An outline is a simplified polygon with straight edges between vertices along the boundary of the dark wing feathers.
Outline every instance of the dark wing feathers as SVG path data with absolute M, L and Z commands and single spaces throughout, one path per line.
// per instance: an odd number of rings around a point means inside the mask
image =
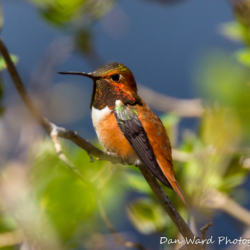
M 170 188 L 172 187 L 162 172 L 156 160 L 153 150 L 146 133 L 142 125 L 137 116 L 131 111 L 129 117 L 127 114 L 128 110 L 126 110 L 126 117 L 122 111 L 117 112 L 115 109 L 114 112 L 118 124 L 124 135 L 129 142 L 131 146 L 144 166 L 146 166 L 149 171 L 158 179 L 164 184 Z

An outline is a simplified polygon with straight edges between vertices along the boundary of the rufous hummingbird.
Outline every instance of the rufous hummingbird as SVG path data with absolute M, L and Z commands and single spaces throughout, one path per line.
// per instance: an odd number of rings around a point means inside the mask
M 126 163 L 134 165 L 143 164 L 148 170 L 153 175 L 164 184 L 168 187 L 175 190 L 184 202 L 185 201 L 175 176 L 173 166 L 171 147 L 169 139 L 165 129 L 161 121 L 138 95 L 136 82 L 132 73 L 127 67 L 117 62 L 104 65 L 91 73 L 77 72 L 58 72 L 62 74 L 80 75 L 93 79 L 93 89 L 90 107 L 91 111 L 92 121 L 99 140 L 105 150 L 118 154 Z

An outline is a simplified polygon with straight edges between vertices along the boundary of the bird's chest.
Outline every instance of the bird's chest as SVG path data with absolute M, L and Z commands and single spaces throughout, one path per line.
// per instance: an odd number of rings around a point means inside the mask
M 118 126 L 116 120 L 112 111 L 106 106 L 105 108 L 101 109 L 97 109 L 93 107 L 92 108 L 91 113 L 93 125 L 97 134 L 99 140 L 105 149 L 110 150 L 110 142 L 112 138 L 114 135 L 113 131 L 117 131 L 115 132 L 118 133 L 121 131 L 118 131 Z
M 109 120 L 112 113 L 112 110 L 109 109 L 107 105 L 105 108 L 101 109 L 97 109 L 93 107 L 92 106 L 91 114 L 93 125 L 95 129 L 96 130 L 100 130 L 107 121 L 108 120 Z
M 128 160 L 128 162 L 134 162 L 137 158 L 133 150 L 118 125 L 115 117 L 113 111 L 106 107 L 103 109 L 99 110 L 93 107 L 91 113 L 93 125 L 97 134 L 98 138 L 100 142 L 106 150 L 117 153 L 120 156 L 124 159 Z

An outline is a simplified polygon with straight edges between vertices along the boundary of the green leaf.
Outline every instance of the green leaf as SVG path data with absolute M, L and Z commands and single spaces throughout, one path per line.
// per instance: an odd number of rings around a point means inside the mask
M 127 212 L 130 219 L 133 224 L 141 233 L 146 234 L 150 234 L 164 229 L 168 223 L 169 217 L 168 218 L 159 203 L 151 199 L 147 198 L 141 198 L 129 204 L 127 208 Z
M 239 174 L 236 174 L 232 176 L 225 177 L 223 178 L 223 182 L 221 183 L 221 187 L 223 190 L 226 189 L 230 189 L 234 187 L 236 187 L 240 185 L 245 181 L 246 177 L 247 176 L 241 173 L 237 173 Z
M 31 183 L 34 196 L 39 204 L 42 211 L 47 214 L 58 235 L 63 242 L 69 241 L 79 229 L 81 234 L 85 234 L 89 236 L 93 231 L 96 224 L 100 222 L 99 214 L 96 213 L 97 209 L 96 200 L 91 187 L 87 184 L 82 182 L 58 157 L 50 139 L 46 139 L 38 143 L 36 150 L 36 160 L 32 172 L 32 181 Z M 116 175 L 121 173 L 118 167 L 104 161 L 97 161 L 91 163 L 88 155 L 79 148 L 70 146 L 70 152 L 68 142 L 63 145 L 63 151 L 70 161 L 83 173 L 84 177 L 92 182 L 95 187 L 99 190 L 99 194 L 106 212 L 111 210 L 113 218 L 119 210 L 119 206 L 122 206 L 122 199 L 124 199 L 124 186 L 120 184 L 122 177 Z
M 5 70 L 7 67 L 6 63 L 3 57 L 1 55 L 0 58 L 0 71 Z M 13 63 L 16 64 L 17 64 L 19 60 L 18 56 L 14 55 L 11 54 L 10 56 Z
M 172 114 L 171 113 L 166 115 L 161 116 L 161 119 L 164 125 L 164 126 L 169 127 L 175 125 L 181 120 L 180 117 L 176 116 L 178 115 Z
M 175 147 L 177 143 L 178 137 L 178 125 L 180 121 L 180 117 L 176 116 L 178 115 L 172 114 L 171 113 L 166 115 L 161 116 L 161 120 L 163 123 L 163 124 L 165 127 L 171 142 L 172 147 Z
M 29 0 L 36 4 L 40 10 L 41 15 L 45 20 L 54 25 L 60 28 L 64 28 L 66 26 L 70 24 L 78 23 L 88 24 L 92 21 L 100 18 L 103 16 L 114 6 L 115 0 L 98 0 L 94 1 L 90 0 L 70 0 L 72 1 L 66 0 Z
M 235 54 L 236 57 L 239 62 L 246 66 L 250 67 L 250 49 L 244 49 L 237 51 Z
M 221 34 L 230 39 L 236 41 L 241 41 L 241 42 L 245 40 L 245 33 L 243 32 L 242 25 L 239 23 L 234 21 L 232 22 L 225 23 L 220 25 L 219 30 Z
M 151 190 L 148 184 L 144 178 L 141 173 L 129 172 L 127 172 L 126 175 L 126 182 L 125 182 L 128 186 L 136 191 L 143 193 L 147 193 L 147 194 L 151 192 Z

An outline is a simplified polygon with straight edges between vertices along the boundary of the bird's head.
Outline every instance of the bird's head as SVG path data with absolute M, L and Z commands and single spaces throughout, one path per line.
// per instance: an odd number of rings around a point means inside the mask
M 141 103 L 141 100 L 137 94 L 137 86 L 133 75 L 131 71 L 127 67 L 119 63 L 115 62 L 113 63 L 106 64 L 97 69 L 93 72 L 89 73 L 81 72 L 58 72 L 62 74 L 81 75 L 92 79 L 94 83 L 91 104 L 99 108 L 101 108 L 106 105 L 113 109 L 115 100 L 121 100 L 125 103 L 134 104 Z
M 115 62 L 113 63 L 109 63 L 102 66 L 98 68 L 93 72 L 89 73 L 81 72 L 59 72 L 59 74 L 64 74 L 79 75 L 84 76 L 90 78 L 95 82 L 97 83 L 97 87 L 102 84 L 107 84 L 107 83 L 111 85 L 116 89 L 122 90 L 126 92 L 129 91 L 133 91 L 137 92 L 137 88 L 135 80 L 133 75 L 131 71 L 127 67 L 122 64 Z

